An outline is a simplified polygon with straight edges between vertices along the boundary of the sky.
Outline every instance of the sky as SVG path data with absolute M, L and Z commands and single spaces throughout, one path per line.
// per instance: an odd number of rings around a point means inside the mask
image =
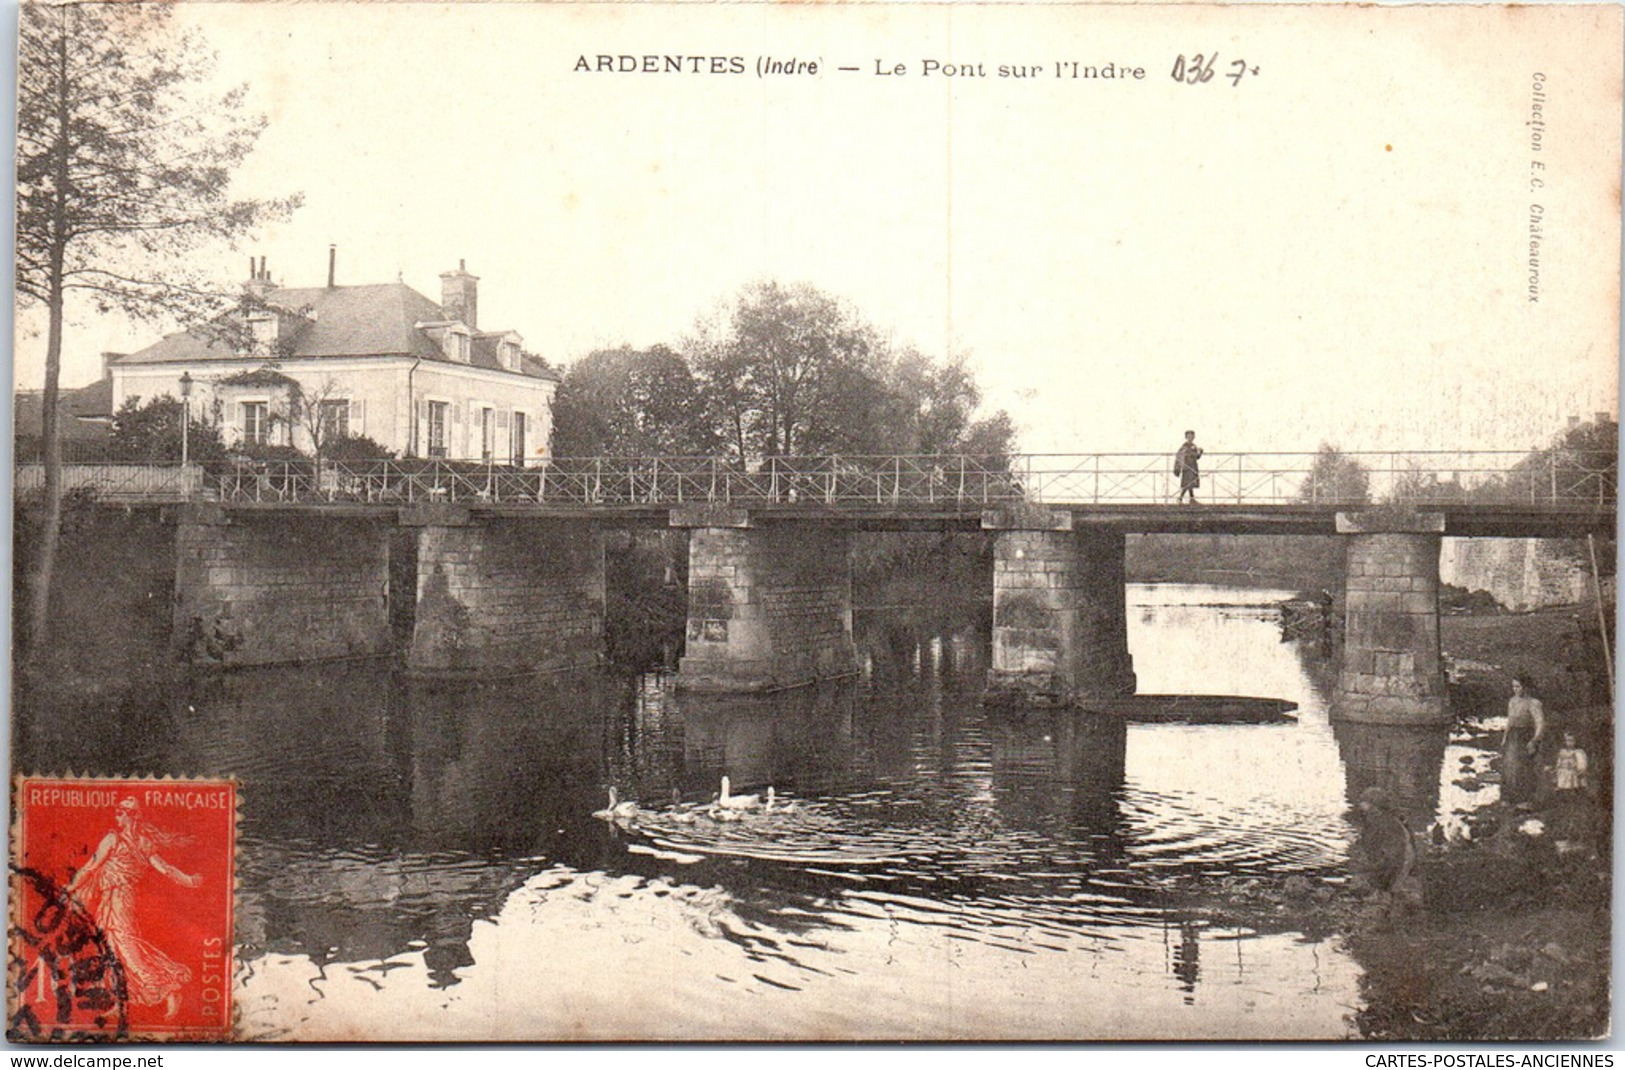
M 602 346 L 677 344 L 700 317 L 755 280 L 806 281 L 841 297 L 900 342 L 969 360 L 990 408 L 1008 409 L 1028 452 L 1170 451 L 1190 427 L 1209 450 L 1526 448 L 1547 441 L 1569 416 L 1617 411 L 1620 88 L 1618 8 L 1175 8 L 994 5 L 613 5 L 183 4 L 270 126 L 236 180 L 242 194 L 304 193 L 304 208 L 242 249 L 199 253 L 233 281 L 255 253 L 285 285 L 321 285 L 334 243 L 340 284 L 402 280 L 438 300 L 440 274 L 463 260 L 480 279 L 480 326 L 518 329 L 530 349 L 559 365 Z M 78 313 L 70 323 L 63 383 L 95 379 L 101 349 L 135 350 L 158 334 Z M 740 56 L 744 74 L 651 74 L 575 70 L 600 55 Z M 22 314 L 16 359 L 19 386 L 41 380 L 40 317 Z M 1175 57 L 1219 53 L 1213 80 L 1191 86 L 1171 78 Z M 1141 79 L 1057 79 L 1056 63 L 1143 68 Z M 1541 206 L 1540 301 L 1528 302 L 1531 204 Z M 818 61 L 819 73 L 757 76 L 762 57 Z M 1540 151 L 1531 146 L 1535 75 L 1543 92 Z M 1037 78 L 999 77 L 999 65 L 1039 68 Z M 926 61 L 972 68 L 949 78 Z

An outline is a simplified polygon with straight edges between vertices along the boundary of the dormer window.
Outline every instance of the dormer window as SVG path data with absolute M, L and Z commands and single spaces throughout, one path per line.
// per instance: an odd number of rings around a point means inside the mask
M 431 332 L 437 335 L 443 352 L 448 360 L 458 363 L 469 364 L 472 358 L 472 335 L 460 324 L 440 326 L 440 328 Z
M 501 365 L 505 370 L 516 371 L 520 370 L 520 347 L 518 343 L 510 340 L 503 340 L 499 347 L 499 357 Z

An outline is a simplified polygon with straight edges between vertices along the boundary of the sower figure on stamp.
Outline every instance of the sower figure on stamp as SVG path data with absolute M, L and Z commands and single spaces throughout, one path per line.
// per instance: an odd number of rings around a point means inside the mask
M 1195 492 L 1200 485 L 1199 464 L 1203 451 L 1195 442 L 1195 432 L 1188 430 L 1185 434 L 1185 440 L 1176 453 L 1172 473 L 1180 479 L 1179 501 L 1183 502 L 1188 494 L 1190 504 L 1197 504 Z
M 137 1005 L 164 1005 L 166 1018 L 173 1018 L 179 1009 L 181 988 L 191 981 L 191 969 L 170 959 L 165 953 L 140 935 L 135 902 L 135 889 L 149 866 L 183 887 L 195 888 L 201 884 L 201 877 L 182 872 L 159 856 L 158 849 L 183 845 L 189 838 L 158 829 L 144 819 L 135 798 L 124 798 L 115 811 L 115 828 L 103 838 L 89 861 L 77 871 L 66 887 L 69 896 L 84 888 L 88 910 L 102 930 L 126 977 L 129 1003 Z

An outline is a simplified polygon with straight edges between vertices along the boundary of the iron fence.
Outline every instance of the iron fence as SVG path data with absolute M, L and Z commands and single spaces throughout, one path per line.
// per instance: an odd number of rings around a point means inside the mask
M 663 506 L 693 503 L 846 507 L 981 507 L 1022 501 L 1058 505 L 1156 505 L 1176 502 L 1181 486 L 1168 454 L 1103 453 L 1078 455 L 781 457 L 748 466 L 708 457 L 640 457 L 560 458 L 532 467 L 430 460 L 223 462 L 200 466 L 200 477 L 185 484 L 192 494 L 230 502 L 347 502 L 398 504 L 429 501 L 586 506 Z M 1617 464 L 1613 454 L 1558 451 L 1542 454 L 1514 451 L 1352 452 L 1341 456 L 1353 465 L 1328 473 L 1313 453 L 1208 453 L 1202 458 L 1198 501 L 1226 505 L 1346 505 L 1391 502 L 1439 506 L 1466 502 L 1571 509 L 1610 509 L 1616 501 Z

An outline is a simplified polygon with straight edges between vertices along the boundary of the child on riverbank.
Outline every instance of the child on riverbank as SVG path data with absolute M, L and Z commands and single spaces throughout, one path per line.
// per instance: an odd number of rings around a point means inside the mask
M 1556 846 L 1560 852 L 1571 850 L 1585 838 L 1587 810 L 1586 792 L 1589 786 L 1587 753 L 1578 746 L 1574 732 L 1564 732 L 1562 748 L 1557 751 L 1554 767 L 1554 809 L 1557 827 Z

